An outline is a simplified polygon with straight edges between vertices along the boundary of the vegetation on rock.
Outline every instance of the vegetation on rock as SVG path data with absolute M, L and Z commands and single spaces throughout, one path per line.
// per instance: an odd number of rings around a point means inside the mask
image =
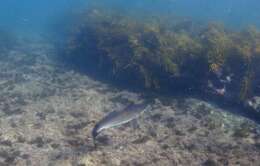
M 150 17 L 144 16 L 136 17 L 114 12 L 96 9 L 91 9 L 82 15 L 82 20 L 78 26 L 74 29 L 68 43 L 67 55 L 70 59 L 80 63 L 91 71 L 98 72 L 110 79 L 133 86 L 160 91 L 169 91 L 204 90 L 212 75 L 232 76 L 231 86 L 228 90 L 233 96 L 236 101 L 241 102 L 256 94 L 260 94 L 260 70 L 258 66 L 260 63 L 260 33 L 257 29 L 252 27 L 240 32 L 229 30 L 217 23 L 211 23 L 207 25 L 197 25 L 190 21 L 176 21 L 168 17 L 159 16 L 165 19 L 159 19 L 155 16 Z

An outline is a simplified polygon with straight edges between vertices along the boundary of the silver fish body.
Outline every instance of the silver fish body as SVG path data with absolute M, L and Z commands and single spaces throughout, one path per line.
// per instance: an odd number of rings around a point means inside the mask
M 131 105 L 120 111 L 114 111 L 110 113 L 106 116 L 100 121 L 96 124 L 92 131 L 92 135 L 95 140 L 96 137 L 102 130 L 117 126 L 124 124 L 132 120 L 137 118 L 141 113 L 151 108 L 151 106 L 146 104 L 147 103 L 143 103 L 139 104 L 135 104 Z

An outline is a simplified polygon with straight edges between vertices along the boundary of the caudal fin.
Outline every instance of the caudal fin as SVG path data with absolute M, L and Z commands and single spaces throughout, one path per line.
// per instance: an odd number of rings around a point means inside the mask
M 98 132 L 99 125 L 95 125 L 95 126 L 92 131 L 92 137 L 94 141 L 99 133 Z

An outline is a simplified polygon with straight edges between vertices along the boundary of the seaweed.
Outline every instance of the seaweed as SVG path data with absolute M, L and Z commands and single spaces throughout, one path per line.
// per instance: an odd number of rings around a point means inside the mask
M 216 24 L 211 24 L 210 23 L 206 29 L 202 31 L 201 38 L 201 42 L 203 43 L 204 47 L 204 53 L 206 57 L 209 64 L 210 70 L 213 72 L 217 72 L 221 67 L 222 69 L 225 63 L 226 57 L 228 55 L 233 44 L 231 39 L 228 34 L 225 30 L 223 26 L 219 26 L 221 25 L 214 23 Z
M 233 75 L 232 85 L 228 90 L 236 102 L 242 102 L 255 95 L 260 93 L 260 69 L 257 67 L 260 63 L 260 33 L 256 28 L 252 27 L 242 31 L 233 31 L 218 23 L 210 23 L 207 25 L 198 25 L 188 20 L 174 21 L 174 17 L 166 17 L 159 15 L 149 17 L 141 14 L 140 18 L 115 11 L 92 8 L 82 15 L 82 23 L 72 31 L 67 50 L 67 57 L 75 61 L 88 68 L 88 70 L 99 74 L 104 77 L 120 83 L 129 85 L 161 92 L 171 91 L 181 91 L 183 92 L 193 90 L 205 91 L 205 88 L 212 75 L 216 75 L 219 80 L 226 76 Z M 161 16 L 163 19 L 157 19 Z

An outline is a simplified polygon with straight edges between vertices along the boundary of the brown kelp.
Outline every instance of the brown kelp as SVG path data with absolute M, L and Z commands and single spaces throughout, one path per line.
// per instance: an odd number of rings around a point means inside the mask
M 236 31 L 225 28 L 225 26 L 217 23 L 211 23 L 203 25 L 197 25 L 191 21 L 186 20 L 182 21 L 176 21 L 168 16 L 144 16 L 136 17 L 113 11 L 105 10 L 101 10 L 96 9 L 90 9 L 85 13 L 81 15 L 82 19 L 79 25 L 74 28 L 68 43 L 67 52 L 67 57 L 70 59 L 80 63 L 91 71 L 95 71 L 112 80 L 130 85 L 157 91 L 181 91 L 194 90 L 205 91 L 208 87 L 208 83 L 211 82 L 211 87 L 215 87 L 213 78 L 223 84 L 224 89 L 222 95 L 228 94 L 235 102 L 243 102 L 251 97 L 260 93 L 260 70 L 258 66 L 260 63 L 260 32 L 255 28 L 251 27 L 242 31 Z

